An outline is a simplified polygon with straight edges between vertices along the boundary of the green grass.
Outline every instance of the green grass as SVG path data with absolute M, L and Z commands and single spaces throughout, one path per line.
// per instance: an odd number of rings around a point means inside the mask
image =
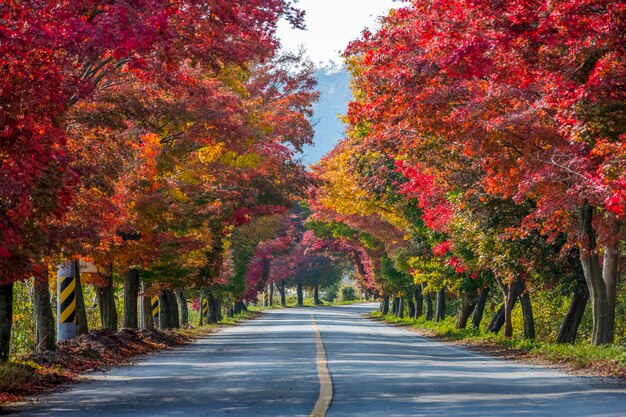
M 253 311 L 245 311 L 231 317 L 225 316 L 223 318 L 218 324 L 218 326 L 232 326 L 236 325 L 242 321 L 243 321 L 252 317 L 253 317 L 254 313 Z
M 291 308 L 295 307 L 293 305 L 281 306 L 280 303 L 276 303 L 272 306 L 252 305 L 248 305 L 247 307 L 249 311 L 256 312 L 264 311 L 269 310 L 275 310 L 283 308 Z
M 392 324 L 408 326 L 426 330 L 429 334 L 453 341 L 463 340 L 473 345 L 495 346 L 523 352 L 527 352 L 538 358 L 555 363 L 566 363 L 577 369 L 590 368 L 597 370 L 599 374 L 607 375 L 626 376 L 626 347 L 614 344 L 601 346 L 593 346 L 587 342 L 581 342 L 573 344 L 559 344 L 547 341 L 519 338 L 509 338 L 499 334 L 488 333 L 481 329 L 465 328 L 467 329 L 455 329 L 455 317 L 449 317 L 442 322 L 427 321 L 423 319 L 399 318 L 389 314 L 384 316 L 379 312 L 372 312 L 369 316 Z
M 234 326 L 245 320 L 254 316 L 256 309 L 249 307 L 250 311 L 246 312 L 242 312 L 232 317 L 224 316 L 222 320 L 214 324 L 209 324 L 205 323 L 201 326 L 197 326 L 197 322 L 184 328 L 174 329 L 176 332 L 184 337 L 191 338 L 195 338 L 201 336 L 210 331 L 218 329 L 227 326 Z

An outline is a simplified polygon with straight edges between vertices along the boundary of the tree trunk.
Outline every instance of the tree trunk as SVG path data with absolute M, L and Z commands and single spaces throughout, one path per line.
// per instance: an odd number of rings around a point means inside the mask
M 435 321 L 441 321 L 445 319 L 446 312 L 445 309 L 445 288 L 443 288 L 438 291 L 437 296 L 437 300 L 435 316 Z
M 382 315 L 387 315 L 389 312 L 389 298 L 388 296 L 384 296 L 381 303 L 381 311 Z
M 572 296 L 569 308 L 561 325 L 557 337 L 557 343 L 574 343 L 576 339 L 579 326 L 581 322 L 589 297 L 586 287 L 584 292 L 575 291 Z
M 397 317 L 402 318 L 404 317 L 404 298 L 402 297 L 398 297 L 397 300 L 398 300 L 397 309 L 396 313 Z
M 408 304 L 408 317 L 410 318 L 414 318 L 415 316 L 415 304 L 413 299 L 408 299 L 407 306 Z
M 223 313 L 222 315 L 223 307 L 223 299 L 219 298 L 217 298 L 216 303 L 216 315 L 218 322 L 223 320 Z
M 98 302 L 102 327 L 104 329 L 108 329 L 114 332 L 118 331 L 118 320 L 114 294 L 113 281 L 113 264 L 111 263 L 108 268 L 108 282 L 106 286 L 101 288 L 96 288 L 96 293 L 98 298 Z
M 603 277 L 598 255 L 596 251 L 596 244 L 595 233 L 592 226 L 593 216 L 593 207 L 586 201 L 581 208 L 579 229 L 580 255 L 581 264 L 592 302 L 593 329 L 592 336 L 592 345 L 599 345 L 609 343 L 613 340 L 611 336 L 613 332 L 609 325 L 609 321 L 611 316 L 609 312 L 609 302 L 607 296 L 607 289 Z
M 274 282 L 271 282 L 269 286 L 269 305 L 272 306 L 273 306 L 274 287 Z
M 34 303 L 33 307 L 36 318 L 37 342 L 36 350 L 39 352 L 51 350 L 55 349 L 55 321 L 51 305 L 51 298 L 49 288 L 48 276 L 34 278 Z
M 11 337 L 13 313 L 13 283 L 7 284 L 0 285 L 0 362 L 5 362 L 9 359 L 11 342 Z
M 179 309 L 176 294 L 171 290 L 166 288 L 165 292 L 167 301 L 169 305 L 169 311 L 171 316 L 170 320 L 171 328 L 180 328 L 180 322 Z
M 322 304 L 320 299 L 319 298 L 319 284 L 314 286 L 314 290 L 313 294 L 314 300 L 314 304 L 318 306 Z
M 455 327 L 458 329 L 462 329 L 466 328 L 468 320 L 475 308 L 476 307 L 475 296 L 465 295 L 462 298 L 462 302 L 461 306 Z
M 278 285 L 278 289 L 280 294 L 280 302 L 281 306 L 285 307 L 286 305 L 286 296 L 285 281 L 281 281 L 279 287 Z
M 602 271 L 603 279 L 606 288 L 607 304 L 607 310 L 606 327 L 607 337 L 610 341 L 614 341 L 615 323 L 616 295 L 617 289 L 619 257 L 619 250 L 618 246 L 619 240 L 615 237 L 620 233 L 621 225 L 616 219 L 613 213 L 609 214 L 611 230 L 613 234 L 613 240 L 604 246 L 603 264 Z
M 423 298 L 421 285 L 419 286 L 418 286 L 414 293 L 415 307 L 415 312 L 413 317 L 416 319 L 420 317 L 423 313 Z
M 433 318 L 433 307 L 432 296 L 428 293 L 424 295 L 425 307 L 425 319 L 428 320 L 432 320 Z
M 176 291 L 176 295 L 178 303 L 180 319 L 180 323 L 183 327 L 188 326 L 189 322 L 189 314 L 188 309 L 187 300 L 184 293 L 183 289 Z
M 479 298 L 474 314 L 472 324 L 475 329 L 479 329 L 483 317 L 484 311 L 490 290 L 488 286 L 481 289 Z
M 505 313 L 504 336 L 509 337 L 513 337 L 512 317 L 512 313 L 517 300 L 524 289 L 524 281 L 520 278 L 516 278 L 509 286 L 508 291 L 505 292 Z
M 234 305 L 235 311 L 236 314 L 240 314 L 240 313 L 248 311 L 246 304 L 243 301 L 239 300 L 237 301 L 236 301 Z
M 580 253 L 579 249 L 571 249 L 569 253 L 568 259 L 572 272 L 575 286 L 572 291 L 572 296 L 568 310 L 559 329 L 556 341 L 558 343 L 575 343 L 577 336 L 579 327 L 583 317 L 589 298 L 589 293 L 580 261 Z
M 141 300 L 144 313 L 142 319 L 141 328 L 144 330 L 154 330 L 154 320 L 152 314 L 151 297 L 141 296 Z
M 302 284 L 298 283 L 297 286 L 297 305 L 299 306 L 303 306 L 303 288 Z
M 135 268 L 131 268 L 124 273 L 124 303 L 123 328 L 138 329 L 138 305 L 137 301 L 139 289 L 139 271 Z
M 75 260 L 73 264 L 74 271 L 75 275 L 75 292 L 76 306 L 75 310 L 76 330 L 76 335 L 78 336 L 88 334 L 89 332 L 87 317 L 80 275 L 79 260 Z
M 487 329 L 487 332 L 498 333 L 505 323 L 505 308 L 504 304 L 501 306 L 493 317 Z
M 532 308 L 532 304 L 528 293 L 529 292 L 525 291 L 520 297 L 520 304 L 521 304 L 524 323 L 524 337 L 528 339 L 535 339 L 535 329 L 533 313 Z
M 152 314 L 152 310 L 151 297 L 144 294 L 140 298 L 142 315 L 141 313 L 141 330 L 150 330 L 154 329 L 154 322 Z M 145 282 L 141 283 L 142 292 L 146 292 L 147 286 Z
M 171 316 L 170 305 L 167 300 L 167 296 L 165 291 L 159 295 L 159 329 L 163 330 L 172 328 L 171 320 Z
M 207 300 L 205 299 L 204 294 L 203 292 L 200 293 L 199 308 L 199 312 L 198 327 L 201 327 L 203 324 L 205 315 L 203 311 L 204 307 L 203 304 L 206 300 L 207 304 L 207 313 L 206 313 L 208 316 L 208 300 Z
M 214 296 L 212 292 L 208 292 L 207 298 L 208 302 L 208 310 L 207 323 L 212 324 L 218 323 L 221 319 L 221 307 L 218 299 Z

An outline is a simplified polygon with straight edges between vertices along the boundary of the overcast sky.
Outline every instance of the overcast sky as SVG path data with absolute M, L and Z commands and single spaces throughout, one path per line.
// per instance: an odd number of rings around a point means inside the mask
M 339 63 L 343 62 L 340 55 L 350 41 L 356 39 L 365 27 L 374 27 L 378 17 L 386 13 L 391 7 L 399 7 L 400 3 L 390 0 L 300 0 L 296 6 L 306 11 L 306 20 L 307 30 L 305 31 L 291 29 L 285 21 L 279 25 L 278 33 L 284 48 L 295 50 L 301 45 L 305 46 L 311 59 L 317 64 L 332 61 Z

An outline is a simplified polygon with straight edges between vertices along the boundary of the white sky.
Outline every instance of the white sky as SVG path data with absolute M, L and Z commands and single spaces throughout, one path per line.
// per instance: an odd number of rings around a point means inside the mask
M 340 55 L 349 42 L 357 38 L 365 27 L 374 27 L 378 17 L 385 14 L 391 7 L 400 7 L 401 4 L 392 0 L 300 0 L 295 6 L 306 11 L 306 31 L 294 30 L 284 20 L 279 24 L 278 33 L 284 48 L 291 50 L 297 50 L 300 45 L 304 45 L 310 57 L 315 64 L 330 62 L 342 63 Z

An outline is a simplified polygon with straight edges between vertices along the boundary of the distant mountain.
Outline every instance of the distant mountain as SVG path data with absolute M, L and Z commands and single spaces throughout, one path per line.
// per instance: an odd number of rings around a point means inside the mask
M 306 165 L 314 164 L 320 160 L 324 155 L 330 151 L 343 136 L 345 127 L 339 117 L 347 112 L 347 103 L 351 101 L 352 97 L 349 87 L 350 75 L 344 67 L 328 66 L 318 70 L 316 74 L 318 81 L 318 89 L 320 92 L 320 101 L 314 106 L 315 114 L 312 121 L 315 125 L 315 137 L 313 146 L 307 146 L 304 150 L 304 155 L 303 160 Z

